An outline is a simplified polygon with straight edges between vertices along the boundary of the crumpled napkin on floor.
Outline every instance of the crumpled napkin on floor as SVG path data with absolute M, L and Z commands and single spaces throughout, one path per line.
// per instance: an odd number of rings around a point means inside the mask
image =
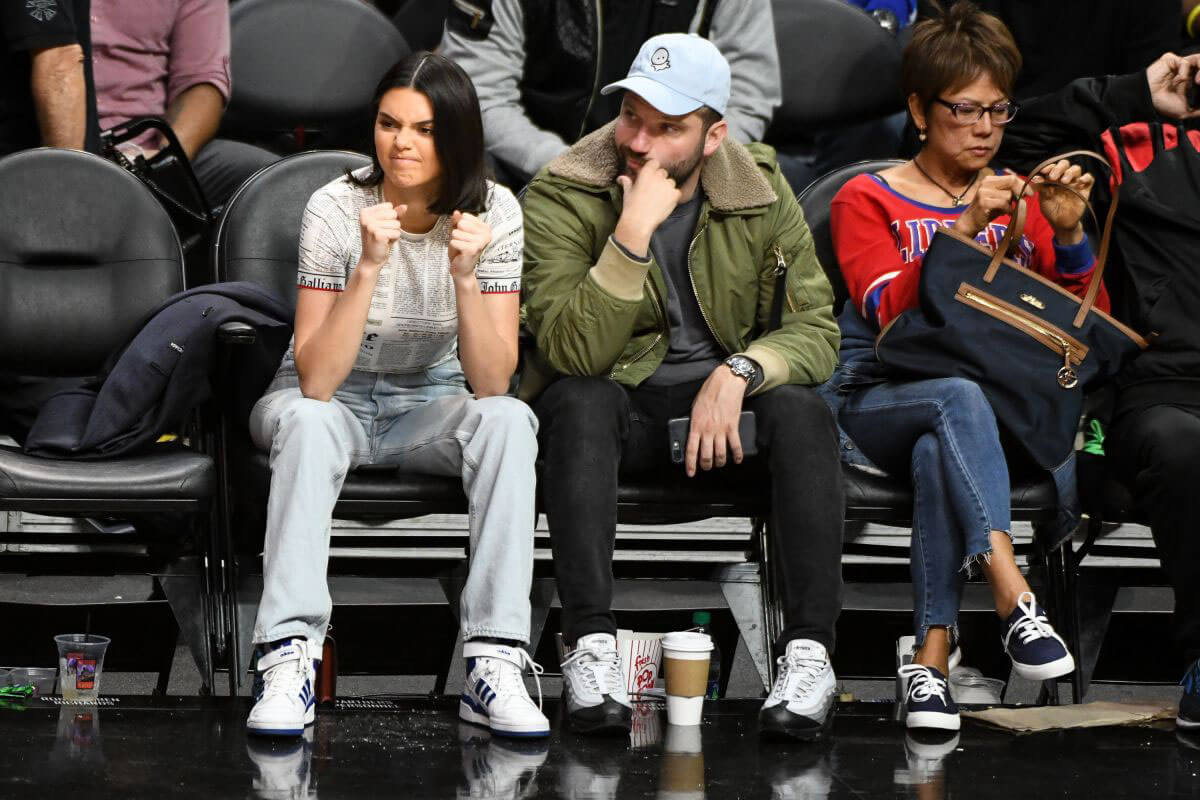
M 1063 729 L 1147 724 L 1160 720 L 1175 718 L 1177 711 L 1176 705 L 1142 704 L 1100 701 L 1081 704 L 1014 708 L 995 708 L 978 711 L 962 711 L 961 716 L 1017 733 L 1024 733 Z

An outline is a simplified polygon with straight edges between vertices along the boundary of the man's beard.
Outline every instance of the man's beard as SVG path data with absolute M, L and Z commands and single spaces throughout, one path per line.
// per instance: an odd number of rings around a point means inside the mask
M 678 188 L 688 180 L 699 167 L 703 158 L 704 138 L 702 137 L 691 157 L 668 164 L 660 164 Z M 632 151 L 626 147 L 618 147 L 624 166 L 623 173 L 632 179 L 636 177 L 628 165 L 629 160 L 643 161 L 640 157 L 634 155 Z

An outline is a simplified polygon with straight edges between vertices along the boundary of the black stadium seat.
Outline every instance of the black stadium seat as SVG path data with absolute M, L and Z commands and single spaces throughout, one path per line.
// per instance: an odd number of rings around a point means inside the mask
M 242 0 L 231 9 L 231 65 L 233 92 L 223 122 L 223 132 L 230 137 L 281 145 L 280 134 L 296 137 L 294 150 L 313 146 L 334 147 L 369 141 L 370 122 L 366 112 L 374 89 L 382 74 L 412 50 L 391 21 L 362 0 Z
M 765 140 L 777 146 L 803 143 L 807 135 L 819 130 L 881 117 L 903 109 L 899 79 L 902 48 L 897 39 L 887 33 L 866 13 L 842 0 L 773 0 L 772 6 L 779 53 L 783 102 L 776 112 Z
M 0 291 L 0 372 L 30 376 L 75 376 L 96 374 L 110 354 L 138 330 L 146 315 L 185 286 L 181 246 L 168 215 L 150 191 L 128 172 L 97 156 L 77 151 L 45 148 L 21 152 L 0 160 Z M 136 538 L 123 538 L 115 551 L 104 535 L 82 542 L 73 552 L 84 554 L 84 568 L 128 546 L 154 541 L 146 515 L 181 514 L 188 519 L 176 541 L 167 543 L 167 572 L 186 577 L 164 587 L 207 687 L 211 688 L 214 663 L 211 644 L 209 579 L 201 558 L 186 560 L 184 554 L 201 555 L 211 548 L 217 481 L 212 457 L 179 445 L 162 445 L 160 452 L 94 461 L 63 461 L 29 456 L 12 446 L 0 446 L 0 509 L 55 515 L 118 515 L 139 524 Z M 33 566 L 20 556 L 3 560 L 3 570 L 20 572 Z M 163 566 L 139 562 L 132 572 L 162 574 Z M 64 553 L 53 570 L 69 561 Z M 190 430 L 193 440 L 202 439 L 198 430 Z

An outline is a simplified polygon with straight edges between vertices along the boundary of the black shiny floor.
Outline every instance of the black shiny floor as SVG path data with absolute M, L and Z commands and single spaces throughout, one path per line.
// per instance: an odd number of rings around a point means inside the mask
M 660 709 L 640 706 L 633 740 L 584 738 L 565 733 L 556 719 L 554 736 L 541 742 L 502 740 L 456 720 L 456 701 L 449 698 L 342 701 L 337 710 L 323 710 L 304 740 L 257 740 L 244 735 L 245 699 L 121 697 L 102 707 L 57 706 L 46 700 L 0 708 L 0 798 L 274 798 L 335 800 L 339 798 L 656 798 L 666 800 L 737 798 L 797 799 L 887 797 L 948 798 L 1133 798 L 1200 797 L 1200 741 L 1186 742 L 1169 729 L 1105 728 L 1016 737 L 967 722 L 955 742 L 917 742 L 888 718 L 889 704 L 852 704 L 841 707 L 830 743 L 818 746 L 759 741 L 754 723 L 758 702 L 730 700 L 710 704 L 700 729 L 668 729 Z M 546 703 L 552 720 L 558 704 Z

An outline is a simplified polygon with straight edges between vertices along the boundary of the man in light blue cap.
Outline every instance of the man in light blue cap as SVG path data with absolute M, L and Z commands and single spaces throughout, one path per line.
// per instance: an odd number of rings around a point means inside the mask
M 835 680 L 829 659 L 839 607 L 843 500 L 836 427 L 830 411 L 810 387 L 827 380 L 836 362 L 839 334 L 832 312 L 832 291 L 815 256 L 812 238 L 769 146 L 734 142 L 722 117 L 731 94 L 729 65 L 713 44 L 695 35 L 664 34 L 645 41 L 625 78 L 603 88 L 603 94 L 624 91 L 618 119 L 584 138 L 542 170 L 529 185 L 525 203 L 525 308 L 537 348 L 526 363 L 521 390 L 539 415 L 543 497 L 549 524 L 568 653 L 562 664 L 569 725 L 580 732 L 629 731 L 632 711 L 616 648 L 612 570 L 618 477 L 650 473 L 718 488 L 770 486 L 772 554 L 783 581 L 785 627 L 774 646 L 779 675 L 760 717 L 762 731 L 813 740 L 827 734 L 833 716 Z M 667 421 L 690 416 L 690 428 L 674 466 Z M 739 427 L 742 410 L 753 411 L 757 428 Z

